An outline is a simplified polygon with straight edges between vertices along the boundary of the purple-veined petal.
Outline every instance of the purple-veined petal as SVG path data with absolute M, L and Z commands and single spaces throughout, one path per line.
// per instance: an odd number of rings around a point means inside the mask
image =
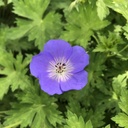
M 83 48 L 79 46 L 74 46 L 73 49 L 72 53 L 69 59 L 71 62 L 74 68 L 73 73 L 75 73 L 83 70 L 85 67 L 86 66 L 89 64 L 89 56 L 84 49 L 85 48 Z
M 49 62 L 53 60 L 52 56 L 48 53 L 46 52 L 41 52 L 43 53 L 39 53 L 38 55 L 33 56 L 33 57 L 30 63 L 30 71 L 32 75 L 38 78 L 41 73 L 42 75 L 42 72 L 46 72 L 47 68 L 49 64 Z
M 63 40 L 59 40 L 61 39 L 57 40 L 49 40 L 44 46 L 44 51 L 49 52 L 54 58 L 58 58 L 63 57 L 66 59 L 68 59 L 72 52 L 72 48 L 70 44 Z
M 79 72 L 75 74 L 73 74 L 73 75 L 70 79 L 65 82 L 61 82 L 61 86 L 60 84 L 61 87 L 62 92 L 63 91 L 74 90 L 79 90 L 83 88 L 87 83 L 88 72 L 87 74 L 87 72 L 83 70 L 84 71 Z
M 58 82 L 57 81 L 50 78 L 49 78 L 47 73 L 42 74 L 39 78 L 39 82 L 42 90 L 49 94 L 50 95 L 58 94 L 62 94 L 62 91 Z

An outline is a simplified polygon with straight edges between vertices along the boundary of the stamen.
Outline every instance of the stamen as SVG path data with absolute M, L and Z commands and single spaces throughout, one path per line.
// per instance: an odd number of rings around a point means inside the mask
M 53 79 L 58 81 L 58 82 L 62 81 L 66 81 L 72 76 L 72 72 L 74 68 L 73 67 L 70 61 L 68 60 L 67 62 L 66 60 L 63 56 L 62 58 L 55 58 L 53 62 L 52 60 L 49 64 L 48 71 L 47 69 L 48 75 L 49 77 Z

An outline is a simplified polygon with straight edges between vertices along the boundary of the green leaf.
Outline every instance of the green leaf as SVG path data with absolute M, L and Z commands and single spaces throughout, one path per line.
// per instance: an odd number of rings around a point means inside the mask
M 105 128 L 111 128 L 110 125 L 106 125 L 108 126 L 105 126 Z
M 128 90 L 125 89 L 127 88 L 123 88 L 121 92 L 120 100 L 119 105 L 120 109 L 128 115 L 128 102 L 127 104 L 128 100 Z M 127 75 L 127 77 L 128 77 L 128 76 Z M 128 81 L 128 78 L 127 79 Z
M 90 120 L 87 122 L 86 121 L 86 125 L 83 118 L 82 117 L 81 115 L 78 119 L 77 115 L 69 111 L 67 112 L 67 116 L 68 120 L 67 118 L 66 121 L 67 125 L 64 126 L 64 128 L 93 128 L 93 127 Z
M 75 9 L 74 9 L 70 12 L 66 12 L 65 10 L 65 15 L 67 23 L 65 26 L 66 31 L 63 32 L 61 38 L 65 39 L 69 41 L 74 42 L 74 44 L 77 44 L 82 46 L 86 48 L 88 44 L 88 40 L 89 41 L 91 36 L 93 35 L 93 31 L 96 31 L 101 29 L 105 27 L 109 24 L 109 22 L 105 20 L 106 21 L 101 21 L 98 16 L 96 10 L 96 6 L 93 6 L 90 2 L 90 5 L 87 1 L 85 4 L 80 4 L 79 7 L 79 11 L 78 11 Z
M 56 127 L 57 123 L 60 124 L 61 124 L 63 120 L 61 115 L 60 115 L 61 113 L 57 110 L 57 106 L 55 102 L 57 100 L 53 97 L 51 97 L 46 94 L 40 90 L 39 86 L 36 84 L 37 85 L 33 85 L 31 82 L 31 85 L 23 92 L 16 95 L 16 96 L 19 100 L 19 103 L 12 103 L 12 109 L 5 113 L 7 114 L 6 121 L 4 122 L 4 126 L 7 127 L 8 127 L 13 124 L 20 125 L 20 128 L 23 128 L 29 126 L 32 128 L 42 128 L 40 127 L 47 128 L 52 128 L 52 126 Z
M 3 6 L 4 4 L 5 3 L 1 0 L 0 1 L 0 6 Z
M 17 18 L 16 24 L 17 22 L 17 27 L 13 28 L 10 29 L 8 33 L 8 38 L 13 40 L 18 39 L 22 37 L 27 36 L 29 40 L 30 41 L 35 40 L 35 45 L 41 50 L 43 46 L 44 43 L 48 40 L 52 38 L 58 38 L 61 32 L 61 26 L 60 19 L 60 15 L 55 13 L 56 12 L 48 12 L 46 13 L 48 6 L 50 2 L 50 0 L 18 0 L 20 1 L 15 0 L 13 1 L 14 5 L 14 13 L 21 17 L 22 17 L 25 19 Z
M 13 0 L 7 0 L 8 4 L 12 3 Z
M 7 51 L 0 51 L 0 75 L 2 75 L 2 77 L 0 77 L 0 99 L 2 99 L 4 95 L 8 90 L 10 86 L 13 92 L 14 91 L 19 88 L 23 90 L 24 89 L 30 84 L 29 79 L 29 78 L 26 74 L 28 70 L 27 68 L 26 70 L 26 66 L 29 64 L 30 60 L 30 56 L 25 57 L 25 59 L 22 58 L 24 57 L 20 54 L 17 55 L 16 58 L 14 58 L 12 53 L 7 53 Z
M 104 114 L 105 116 L 105 112 L 106 108 L 110 105 L 106 103 L 104 106 L 101 102 L 101 99 L 98 103 L 98 99 L 96 102 L 97 104 L 96 108 L 94 105 L 95 109 L 93 112 L 93 110 L 90 110 L 91 115 L 90 113 L 89 116 L 89 118 L 91 121 L 94 127 L 95 126 L 97 128 L 102 126 L 106 123 L 103 121 L 105 117 Z M 96 98 L 93 99 L 96 100 Z M 94 100 L 93 102 L 95 102 Z M 92 114 L 91 112 L 92 111 Z
M 112 120 L 116 122 L 120 127 L 128 128 L 128 115 L 127 115 L 123 113 L 119 113 L 119 114 L 112 118 Z
M 13 12 L 18 15 L 32 20 L 36 19 L 39 20 L 42 18 L 42 13 L 43 15 L 50 2 L 50 0 L 22 0 L 16 1 L 18 0 L 13 0 L 14 7 L 14 11 Z
M 67 9 L 68 8 L 70 3 L 71 3 L 72 0 L 67 0 L 69 1 L 65 0 L 60 0 L 62 1 L 58 0 L 55 0 L 51 2 L 50 5 L 50 9 L 52 10 L 63 9 Z
M 128 40 L 128 23 L 123 27 L 124 33 L 124 34 L 127 40 Z
M 29 41 L 36 39 L 35 41 L 35 45 L 39 47 L 38 48 L 42 50 L 43 44 L 47 42 L 46 41 L 50 40 L 48 39 L 58 38 L 61 32 L 61 26 L 60 19 L 60 15 L 53 13 L 55 12 L 51 12 L 47 14 L 44 19 L 40 22 L 36 22 L 36 27 L 34 24 L 33 27 L 30 31 L 28 37 L 29 37 Z
M 107 36 L 106 36 L 102 34 L 98 34 L 98 38 L 96 39 L 98 44 L 97 45 L 95 49 L 92 51 L 97 52 L 108 52 L 109 53 L 110 51 L 111 55 L 113 52 L 113 54 L 117 54 L 118 52 L 117 46 L 120 44 L 122 44 L 123 40 L 122 39 L 118 33 L 110 32 L 109 32 Z
M 70 11 L 74 8 L 76 8 L 77 11 L 79 11 L 78 5 L 81 3 L 84 3 L 86 1 L 84 0 L 75 0 L 72 2 L 71 3 L 69 7 L 69 11 Z
M 109 9 L 108 8 L 105 4 L 103 0 L 99 0 L 96 2 L 98 15 L 101 20 L 103 20 L 105 17 L 106 19 L 106 17 L 109 13 Z
M 91 121 L 90 120 L 86 122 L 85 127 L 86 128 L 93 128 Z
M 4 48 L 6 47 L 7 35 L 8 27 L 5 25 L 1 24 L 0 27 L 0 50 L 6 49 Z
M 16 29 L 21 33 L 15 33 L 18 31 L 13 31 L 13 29 L 9 29 L 9 27 L 5 25 L 1 24 L 0 27 L 0 36 L 1 34 L 0 39 L 0 44 L 1 42 L 0 46 L 0 50 L 2 50 L 7 49 L 8 51 L 12 50 L 13 51 L 18 51 L 18 52 L 22 50 L 22 49 L 27 50 L 31 48 L 32 48 L 32 43 L 29 43 L 26 38 L 23 38 L 19 40 L 12 40 L 14 41 L 10 40 L 9 39 L 8 34 L 11 33 L 12 34 L 13 33 L 16 39 L 17 37 L 16 36 L 22 35 L 22 31 L 21 30 L 24 30 L 22 29 L 19 31 L 20 30 Z
M 9 52 L 10 50 L 14 52 L 16 51 L 19 52 L 22 52 L 22 50 L 26 50 L 27 51 L 31 49 L 33 49 L 33 43 L 28 42 L 26 38 L 22 38 L 19 40 L 13 40 L 15 41 L 9 40 L 6 44 L 6 48 Z
M 70 98 L 70 101 L 67 107 L 66 106 L 67 110 L 68 110 L 74 113 L 79 117 L 80 116 L 85 117 L 86 116 L 86 112 L 85 108 L 82 109 L 79 102 L 76 100 L 75 101 L 73 97 L 72 101 Z
M 118 79 L 120 82 L 121 89 L 120 90 L 121 94 L 119 98 L 120 98 L 118 104 L 119 104 L 119 108 L 123 111 L 119 113 L 114 117 L 112 118 L 113 122 L 114 120 L 116 124 L 117 123 L 120 127 L 123 127 L 128 128 L 128 102 L 127 104 L 128 100 L 128 92 L 126 84 L 127 86 L 128 84 L 127 85 L 128 77 L 128 72 L 124 73 L 126 74 L 120 75 L 119 74 Z
M 33 24 L 33 22 L 28 20 L 18 19 L 17 18 L 17 23 L 18 27 L 13 27 L 9 29 L 7 35 L 9 39 L 13 40 L 21 38 L 26 35 L 27 35 L 27 32 L 29 32 L 33 26 L 32 22 Z
M 126 0 L 104 0 L 104 2 L 107 6 L 111 8 L 117 12 L 121 14 L 128 20 L 128 10 L 127 12 L 128 8 L 128 1 Z
M 113 78 L 112 86 L 114 91 L 113 94 L 113 98 L 117 100 L 118 100 L 118 99 L 121 94 L 121 92 L 122 88 L 126 87 L 128 78 L 128 72 L 125 73 L 121 75 L 117 75 L 119 76 Z
M 104 64 L 107 58 L 107 55 L 106 54 L 96 53 L 91 53 L 90 56 L 90 63 L 87 69 L 87 70 L 89 73 L 89 78 L 88 76 L 89 81 L 88 83 L 94 87 L 98 88 L 100 91 L 106 94 L 110 93 L 109 92 L 107 89 L 107 86 L 105 86 L 105 81 L 101 78 L 105 76 L 104 75 L 103 71 L 107 70 L 106 69 L 106 68 L 105 64 Z

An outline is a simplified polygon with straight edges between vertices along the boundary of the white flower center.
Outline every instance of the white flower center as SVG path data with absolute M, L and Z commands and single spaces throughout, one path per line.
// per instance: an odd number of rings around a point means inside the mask
M 62 57 L 63 58 L 55 58 L 53 61 L 49 62 L 48 71 L 47 69 L 48 75 L 49 77 L 53 79 L 58 81 L 58 82 L 62 81 L 62 82 L 66 81 L 72 76 L 72 72 L 74 68 L 70 61 L 68 60 L 67 62 L 66 59 Z

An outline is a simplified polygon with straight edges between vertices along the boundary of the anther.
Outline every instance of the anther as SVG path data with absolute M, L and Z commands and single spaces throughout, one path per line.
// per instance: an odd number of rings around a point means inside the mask
M 65 62 L 64 64 L 63 62 L 62 66 L 66 66 Z

